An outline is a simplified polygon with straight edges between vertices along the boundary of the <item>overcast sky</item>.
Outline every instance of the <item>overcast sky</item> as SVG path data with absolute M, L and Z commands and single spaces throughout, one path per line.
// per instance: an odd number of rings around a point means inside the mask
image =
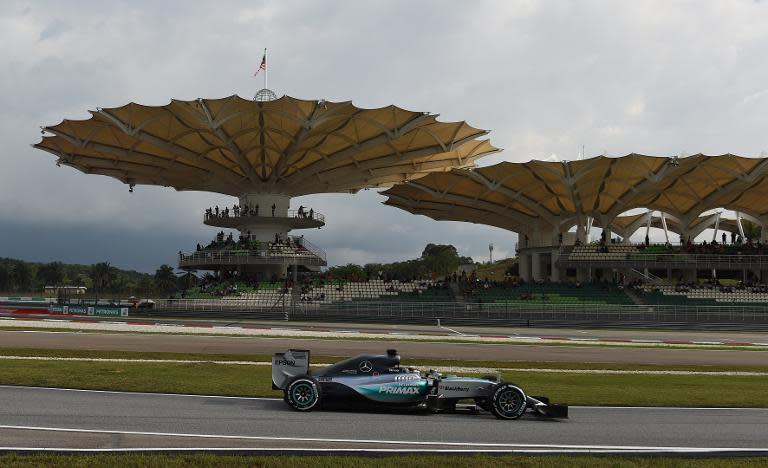
M 466 120 L 476 127 L 490 129 L 492 142 L 505 151 L 484 159 L 481 164 L 549 158 L 576 159 L 583 144 L 587 155 L 639 153 L 656 155 L 733 153 L 753 157 L 768 149 L 768 2 L 723 0 L 679 2 L 613 1 L 351 1 L 198 2 L 98 1 L 35 2 L 3 0 L 0 13 L 0 257 L 87 263 L 109 261 L 121 267 L 152 271 L 162 263 L 175 264 L 176 252 L 209 240 L 217 230 L 200 223 L 204 206 L 233 204 L 234 197 L 140 186 L 132 195 L 121 182 L 56 166 L 53 156 L 29 147 L 40 140 L 40 126 L 87 117 L 87 110 L 136 102 L 151 105 L 164 105 L 171 99 L 217 98 L 235 94 L 250 98 L 263 82 L 253 76 L 264 47 L 269 48 L 270 87 L 277 93 L 308 99 L 349 100 L 362 107 L 393 105 L 441 114 L 441 120 Z M 382 205 L 383 197 L 373 190 L 353 195 L 317 195 L 293 200 L 325 214 L 328 225 L 321 230 L 304 232 L 309 240 L 326 249 L 330 264 L 398 260 L 417 257 L 427 242 L 454 243 L 462 254 L 486 261 L 489 243 L 495 244 L 497 257 L 513 255 L 517 235 L 495 228 L 452 222 L 438 222 Z

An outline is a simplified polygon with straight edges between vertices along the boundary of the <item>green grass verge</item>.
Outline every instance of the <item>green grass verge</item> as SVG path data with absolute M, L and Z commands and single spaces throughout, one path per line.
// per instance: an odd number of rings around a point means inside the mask
M 137 467 L 225 467 L 323 468 L 348 467 L 361 468 L 444 467 L 456 468 L 469 467 L 497 467 L 546 468 L 554 467 L 575 468 L 587 467 L 646 468 L 669 468 L 673 467 L 688 468 L 754 468 L 767 466 L 768 458 L 727 458 L 721 459 L 667 458 L 561 456 L 443 456 L 437 455 L 370 457 L 316 456 L 247 456 L 200 454 L 149 454 L 23 455 L 9 454 L 0 456 L 0 466 L 14 468 L 38 467 L 43 466 L 51 468 L 68 467 L 89 467 L 116 466 L 128 468 Z
M 0 366 L 0 384 L 146 392 L 204 394 L 212 395 L 278 397 L 280 393 L 271 389 L 271 371 L 269 366 L 224 365 L 211 363 L 130 363 L 54 361 L 3 360 Z M 576 405 L 657 406 L 701 406 L 768 407 L 768 376 L 725 376 L 568 374 L 541 372 L 502 373 L 505 380 L 519 383 L 531 394 L 547 395 L 555 401 Z
M 404 358 L 402 366 L 414 366 L 423 369 L 431 367 L 473 367 L 496 368 L 537 368 L 560 369 L 635 370 L 666 371 L 733 372 L 737 371 L 754 372 L 768 372 L 768 366 L 731 366 L 695 365 L 667 365 L 604 363 L 580 363 L 535 361 L 518 361 L 435 359 L 412 359 Z M 267 362 L 271 361 L 271 355 L 261 354 L 223 354 L 119 351 L 69 350 L 29 348 L 0 348 L 0 356 L 62 357 L 71 358 L 137 359 L 207 361 L 256 361 Z M 320 356 L 312 354 L 312 364 L 331 364 L 350 356 Z

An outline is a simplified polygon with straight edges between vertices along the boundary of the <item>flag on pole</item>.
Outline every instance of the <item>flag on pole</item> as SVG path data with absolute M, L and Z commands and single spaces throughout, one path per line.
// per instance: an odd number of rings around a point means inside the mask
M 261 70 L 265 70 L 266 72 L 266 48 L 261 62 L 259 67 L 255 73 L 254 72 L 254 76 L 257 76 Z

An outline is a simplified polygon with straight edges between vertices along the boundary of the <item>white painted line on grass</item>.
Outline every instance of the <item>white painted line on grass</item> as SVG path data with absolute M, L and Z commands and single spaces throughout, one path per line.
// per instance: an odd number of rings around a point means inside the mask
M 0 385 L 0 389 L 20 389 L 55 391 L 106 394 L 135 395 L 138 396 L 160 396 L 181 397 L 227 399 L 247 400 L 264 401 L 282 401 L 282 398 L 262 397 L 251 397 L 229 396 L 210 395 L 188 394 L 149 392 L 112 391 L 108 390 L 77 389 L 71 388 L 41 387 L 27 386 Z

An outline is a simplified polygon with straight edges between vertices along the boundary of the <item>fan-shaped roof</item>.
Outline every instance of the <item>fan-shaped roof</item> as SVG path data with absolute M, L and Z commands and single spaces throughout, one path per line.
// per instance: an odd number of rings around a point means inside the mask
M 397 185 L 382 193 L 389 198 L 385 203 L 416 213 L 442 219 L 476 222 L 503 227 L 509 225 L 507 219 L 515 221 L 517 232 L 527 232 L 538 227 L 562 228 L 576 224 L 579 217 L 593 216 L 596 222 L 610 224 L 623 212 L 640 207 L 669 213 L 681 220 L 690 228 L 695 227 L 699 214 L 711 209 L 721 207 L 746 213 L 758 218 L 768 214 L 768 159 L 739 157 L 734 155 L 708 156 L 700 154 L 685 158 L 648 156 L 636 154 L 620 157 L 598 157 L 579 161 L 565 162 L 530 161 L 525 163 L 504 162 L 493 166 L 431 175 L 407 184 Z M 465 215 L 468 210 L 475 210 L 472 216 Z M 462 208 L 461 212 L 453 209 L 458 206 Z
M 325 192 L 352 191 L 367 187 L 385 186 L 457 167 L 471 167 L 477 158 L 497 150 L 489 141 L 477 139 L 489 133 L 462 122 L 439 122 L 436 115 L 410 111 L 394 106 L 371 109 L 358 108 L 349 102 L 308 101 L 285 96 L 275 100 L 260 102 L 231 96 L 223 99 L 175 100 L 164 106 L 148 106 L 132 103 L 116 108 L 99 108 L 88 120 L 65 120 L 57 125 L 44 128 L 45 136 L 35 147 L 56 155 L 59 163 L 71 166 L 86 173 L 111 176 L 125 183 L 168 186 L 181 190 L 209 191 L 238 196 L 247 193 L 280 193 L 292 196 Z

